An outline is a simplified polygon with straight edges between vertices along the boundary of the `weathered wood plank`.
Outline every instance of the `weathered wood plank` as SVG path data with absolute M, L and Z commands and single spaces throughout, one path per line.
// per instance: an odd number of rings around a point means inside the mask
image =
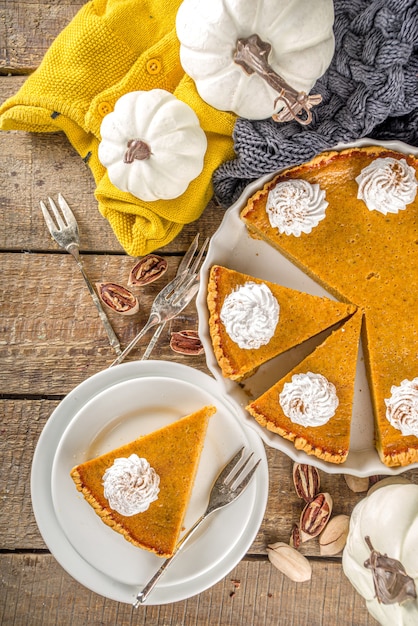
M 0 623 L 9 626 L 41 626 L 56 624 L 63 626 L 83 626 L 87 625 L 118 626 L 130 624 L 152 626 L 172 625 L 185 626 L 239 626 L 243 625 L 266 626 L 354 626 L 375 626 L 376 622 L 367 612 L 359 595 L 355 592 L 338 563 L 313 562 L 313 576 L 311 581 L 301 584 L 293 583 L 277 571 L 267 561 L 243 561 L 215 586 L 199 595 L 184 601 L 166 605 L 142 607 L 136 610 L 129 605 L 108 600 L 91 592 L 72 579 L 49 555 L 9 555 L 0 556 L 0 567 L 2 580 L 0 608 Z M 239 588 L 235 587 L 232 581 L 239 581 Z
M 34 70 L 40 63 L 45 53 L 56 37 L 70 21 L 85 2 L 81 0 L 41 0 L 37 2 L 30 0 L 0 0 L 0 73 L 28 73 Z
M 2 254 L 3 294 L 3 304 L 0 311 L 0 359 L 2 366 L 0 392 L 20 394 L 65 394 L 87 377 L 107 367 L 115 357 L 78 267 L 69 254 L 16 254 Z M 109 317 L 122 346 L 126 346 L 147 320 L 151 304 L 157 293 L 175 274 L 179 260 L 178 256 L 168 257 L 169 269 L 162 279 L 135 291 L 140 299 L 140 311 L 132 316 L 121 316 L 109 310 Z M 85 268 L 92 282 L 115 282 L 125 285 L 134 262 L 130 256 L 84 255 Z M 168 336 L 165 332 L 156 348 L 153 357 L 160 358 L 163 354 L 169 358 L 202 368 L 205 363 L 204 356 L 190 357 L 175 356 L 168 346 Z M 193 301 L 172 324 L 172 329 L 196 328 L 196 309 Z M 143 339 L 129 358 L 137 359 L 152 336 L 150 331 Z

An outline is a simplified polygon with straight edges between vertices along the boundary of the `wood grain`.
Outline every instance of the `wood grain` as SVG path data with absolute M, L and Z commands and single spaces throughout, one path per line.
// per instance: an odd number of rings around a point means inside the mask
M 66 26 L 85 2 L 81 0 L 52 0 L 36 2 L 32 0 L 0 0 L 0 40 L 1 44 L 0 65 L 1 73 L 6 74 L 10 72 L 24 74 L 34 71 L 40 63 L 45 53 L 61 30 Z
M 13 131 L 0 133 L 0 561 L 0 624 L 7 626 L 77 626 L 88 625 L 205 626 L 237 626 L 245 623 L 257 626 L 372 626 L 377 623 L 370 617 L 361 598 L 343 574 L 340 557 L 320 558 L 316 539 L 304 544 L 301 551 L 313 562 L 313 580 L 297 585 L 282 575 L 267 561 L 266 546 L 275 541 L 288 541 L 293 525 L 298 521 L 302 507 L 292 485 L 292 460 L 277 450 L 266 448 L 269 471 L 269 498 L 262 525 L 245 558 L 217 584 L 197 596 L 181 602 L 134 610 L 131 606 L 106 599 L 79 584 L 65 572 L 50 553 L 37 527 L 32 509 L 30 488 L 32 458 L 41 432 L 60 400 L 89 376 L 106 368 L 115 357 L 73 258 L 59 249 L 48 233 L 39 210 L 39 201 L 62 192 L 75 212 L 80 227 L 82 256 L 92 281 L 115 281 L 125 285 L 134 260 L 124 253 L 107 221 L 100 215 L 94 195 L 94 182 L 90 171 L 62 133 L 34 134 Z M 81 0 L 0 0 L 0 103 L 15 94 L 31 72 L 39 66 L 48 47 L 85 2 Z M 146 320 L 152 300 L 164 282 L 174 276 L 181 257 L 196 232 L 210 237 L 220 225 L 224 213 L 212 200 L 198 221 L 185 227 L 176 240 L 158 251 L 167 258 L 169 269 L 165 278 L 138 291 L 141 307 L 137 316 L 124 317 L 108 313 L 123 346 L 127 344 Z M 169 347 L 169 331 L 198 327 L 194 303 L 165 330 L 153 353 L 153 358 L 177 361 L 207 372 L 204 356 L 186 357 L 173 353 Z M 334 497 L 334 514 L 350 513 L 364 495 L 350 492 L 342 474 L 321 473 L 322 488 Z M 404 472 L 406 477 L 418 484 L 418 470 Z M 129 358 L 139 358 L 148 337 Z
M 0 620 L 3 625 L 26 626 L 43 626 L 47 624 L 58 624 L 62 626 L 82 626 L 86 625 L 117 626 L 126 625 L 145 626 L 239 626 L 244 625 L 269 626 L 373 626 L 377 623 L 369 616 L 363 605 L 363 601 L 358 595 L 354 596 L 350 585 L 338 563 L 312 561 L 313 577 L 311 582 L 299 584 L 293 583 L 265 561 L 244 560 L 221 581 L 206 591 L 188 600 L 166 605 L 142 607 L 136 610 L 129 605 L 115 602 L 94 594 L 75 581 L 48 555 L 1 555 L 0 566 L 2 581 L 0 611 Z

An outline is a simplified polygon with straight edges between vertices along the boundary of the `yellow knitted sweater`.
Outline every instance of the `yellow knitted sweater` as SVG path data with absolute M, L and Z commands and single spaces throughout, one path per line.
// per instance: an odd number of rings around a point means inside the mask
M 17 94 L 6 101 L 0 108 L 0 129 L 34 132 L 64 132 L 71 143 L 91 169 L 96 183 L 96 195 L 100 212 L 110 223 L 118 239 L 128 254 L 135 256 L 146 254 L 174 239 L 185 225 L 197 219 L 211 198 L 213 191 L 211 183 L 212 173 L 220 163 L 234 157 L 232 135 L 235 115 L 213 109 L 199 97 L 193 81 L 183 72 L 179 57 L 179 43 L 175 30 L 175 19 L 180 0 L 92 0 L 84 5 L 51 45 L 39 67 L 25 82 Z M 191 182 L 186 191 L 176 199 L 144 202 L 118 189 L 110 182 L 106 170 L 98 159 L 101 120 L 112 110 L 118 98 L 128 92 L 156 88 L 167 89 L 194 110 L 207 137 L 208 145 L 202 173 Z

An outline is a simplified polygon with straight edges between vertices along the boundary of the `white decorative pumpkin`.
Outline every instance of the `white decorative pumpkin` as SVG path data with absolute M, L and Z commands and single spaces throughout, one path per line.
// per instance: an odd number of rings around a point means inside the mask
M 286 103 L 288 87 L 294 90 L 293 96 L 300 102 L 327 68 L 333 56 L 335 44 L 333 32 L 334 13 L 333 0 L 211 0 L 207 2 L 200 0 L 183 0 L 177 13 L 176 28 L 180 44 L 180 60 L 185 71 L 194 79 L 198 91 L 203 100 L 219 110 L 232 111 L 242 117 L 250 119 L 262 119 L 270 117 L 285 107 L 283 118 L 276 121 L 285 121 L 296 116 L 288 114 Z M 321 100 L 319 95 L 319 100 L 302 103 L 296 114 L 303 109 L 308 113 L 308 109 Z M 238 63 L 236 54 L 239 47 L 246 61 Z M 283 99 L 278 100 L 282 86 L 284 82 Z M 272 78 L 275 71 L 283 81 Z M 254 35 L 262 42 L 258 49 Z M 270 85 L 273 80 L 274 88 Z
M 123 95 L 116 103 L 113 111 L 104 117 L 101 126 L 101 140 L 98 151 L 99 160 L 107 168 L 109 179 L 118 189 L 127 192 L 144 201 L 165 200 L 175 198 L 183 194 L 191 181 L 199 175 L 203 168 L 203 161 L 207 146 L 206 136 L 199 123 L 197 116 L 190 106 L 179 100 L 170 92 L 160 89 L 147 91 L 135 91 Z
M 383 626 L 417 626 L 418 619 L 418 484 L 387 484 L 374 490 L 355 506 L 351 517 L 349 533 L 343 555 L 343 570 L 355 588 L 364 598 L 370 614 Z

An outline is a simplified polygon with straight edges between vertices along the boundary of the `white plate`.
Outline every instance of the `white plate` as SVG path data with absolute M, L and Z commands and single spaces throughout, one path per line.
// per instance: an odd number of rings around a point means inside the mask
M 248 199 L 278 172 L 263 177 L 249 185 L 235 204 L 227 211 L 219 228 L 211 240 L 207 255 L 201 271 L 201 284 L 197 299 L 199 319 L 199 334 L 204 345 L 208 368 L 230 396 L 240 405 L 243 422 L 253 428 L 268 445 L 284 452 L 295 461 L 312 464 L 329 473 L 347 473 L 359 476 L 369 476 L 375 474 L 395 475 L 418 466 L 414 464 L 407 467 L 389 468 L 381 462 L 374 446 L 373 414 L 362 349 L 360 345 L 355 390 L 350 451 L 344 464 L 329 463 L 296 449 L 291 442 L 260 426 L 245 409 L 248 402 L 257 397 L 299 363 L 331 330 L 324 333 L 264 365 L 252 376 L 239 385 L 223 376 L 215 358 L 208 328 L 208 311 L 206 303 L 208 275 L 212 265 L 217 264 L 301 291 L 334 299 L 331 295 L 267 243 L 251 237 L 239 216 Z M 341 149 L 354 146 L 381 145 L 405 153 L 418 154 L 418 149 L 397 141 L 381 142 L 365 139 L 352 144 L 340 145 L 333 149 Z
M 216 405 L 218 411 L 210 420 L 200 465 L 185 523 L 186 528 L 203 512 L 212 482 L 220 468 L 241 445 L 246 445 L 261 462 L 253 480 L 245 492 L 237 501 L 212 516 L 186 546 L 150 596 L 148 604 L 162 604 L 179 601 L 201 592 L 219 581 L 239 562 L 253 542 L 263 518 L 268 494 L 268 468 L 263 444 L 255 432 L 245 427 L 237 416 L 240 409 L 224 393 L 215 380 L 199 371 L 179 364 L 159 361 L 138 361 L 110 368 L 88 379 L 67 395 L 50 417 L 37 444 L 32 466 L 31 487 L 33 508 L 38 526 L 47 546 L 64 569 L 82 584 L 97 593 L 117 601 L 132 603 L 140 589 L 158 568 L 162 561 L 154 555 L 133 546 L 103 523 L 75 487 L 69 473 L 73 466 L 86 459 L 123 444 L 210 403 Z

